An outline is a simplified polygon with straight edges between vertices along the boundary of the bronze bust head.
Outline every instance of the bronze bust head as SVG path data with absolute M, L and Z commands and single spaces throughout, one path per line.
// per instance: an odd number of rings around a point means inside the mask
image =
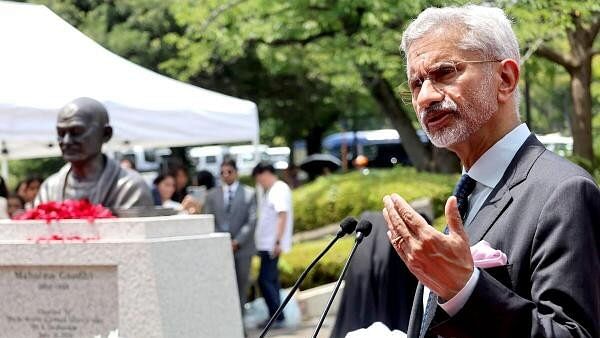
M 87 198 L 93 203 L 100 203 L 107 207 L 120 208 L 153 204 L 149 188 L 138 173 L 122 168 L 113 160 L 102 154 L 102 146 L 112 138 L 113 130 L 109 123 L 108 113 L 103 104 L 96 100 L 90 98 L 82 97 L 74 100 L 63 107 L 58 114 L 56 129 L 58 142 L 64 158 L 68 163 L 57 173 L 48 178 L 43 184 L 36 199 L 36 203 L 51 201 L 61 201 L 65 199 L 78 199 Z
M 100 172 L 104 164 L 102 153 L 102 145 L 110 140 L 113 132 L 112 128 L 109 124 L 108 113 L 103 105 L 99 102 L 93 99 L 84 97 L 76 99 L 65 106 L 59 111 L 56 127 L 59 145 L 65 160 L 71 163 L 73 172 L 77 176 L 82 178 L 92 176 Z

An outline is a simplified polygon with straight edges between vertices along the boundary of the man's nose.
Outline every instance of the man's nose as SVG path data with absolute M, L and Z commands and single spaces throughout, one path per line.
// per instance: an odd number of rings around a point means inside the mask
M 429 107 L 431 104 L 442 101 L 444 98 L 444 94 L 442 91 L 435 87 L 432 81 L 427 79 L 423 82 L 417 97 L 416 102 L 419 108 Z

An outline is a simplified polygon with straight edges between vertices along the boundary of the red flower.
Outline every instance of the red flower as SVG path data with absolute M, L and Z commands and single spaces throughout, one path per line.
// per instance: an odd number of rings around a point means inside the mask
M 91 203 L 86 199 L 81 200 L 66 200 L 62 202 L 57 202 L 53 201 L 41 204 L 34 208 L 29 210 L 13 218 L 16 220 L 32 220 L 30 219 L 46 220 L 49 224 L 52 220 L 69 219 L 86 219 L 91 223 L 98 218 L 113 218 L 115 217 L 110 210 L 99 204 L 95 205 Z

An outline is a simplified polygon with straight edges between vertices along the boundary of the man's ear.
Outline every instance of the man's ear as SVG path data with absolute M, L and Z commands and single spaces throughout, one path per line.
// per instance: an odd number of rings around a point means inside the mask
M 109 125 L 105 125 L 103 131 L 103 143 L 106 143 L 112 138 L 113 134 L 113 128 Z
M 506 59 L 501 61 L 499 70 L 500 74 L 500 83 L 498 89 L 498 103 L 505 103 L 510 100 L 513 96 L 514 91 L 517 90 L 517 84 L 518 86 L 520 72 L 518 63 L 514 60 L 510 59 Z

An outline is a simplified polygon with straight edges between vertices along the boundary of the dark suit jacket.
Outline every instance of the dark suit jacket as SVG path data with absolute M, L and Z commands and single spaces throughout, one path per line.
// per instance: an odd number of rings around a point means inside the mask
M 586 171 L 545 149 L 532 134 L 517 153 L 501 179 L 467 229 L 471 245 L 483 240 L 490 242 L 491 246 L 504 252 L 508 258 L 508 266 L 482 270 L 474 291 L 462 309 L 450 319 L 439 306 L 427 335 L 453 337 L 600 337 L 600 192 L 597 185 Z
M 215 218 L 215 231 L 224 233 L 223 224 L 229 224 L 229 231 L 232 239 L 237 241 L 240 247 L 235 256 L 252 256 L 255 252 L 254 234 L 256 225 L 256 197 L 254 189 L 240 183 L 235 193 L 232 203 L 230 214 L 227 214 L 225 206 L 222 187 L 218 186 L 210 190 L 207 195 L 205 204 L 203 208 L 203 213 L 209 214 L 213 214 Z
M 366 238 L 358 249 L 348 269 L 345 279 L 345 284 L 333 329 L 330 338 L 343 338 L 349 332 L 366 327 L 377 321 L 384 323 L 388 328 L 406 331 L 411 308 L 411 301 L 417 283 L 416 279 L 408 270 L 390 243 L 387 233 L 387 226 L 382 212 L 364 212 L 359 218 L 369 220 L 373 224 L 372 233 Z

